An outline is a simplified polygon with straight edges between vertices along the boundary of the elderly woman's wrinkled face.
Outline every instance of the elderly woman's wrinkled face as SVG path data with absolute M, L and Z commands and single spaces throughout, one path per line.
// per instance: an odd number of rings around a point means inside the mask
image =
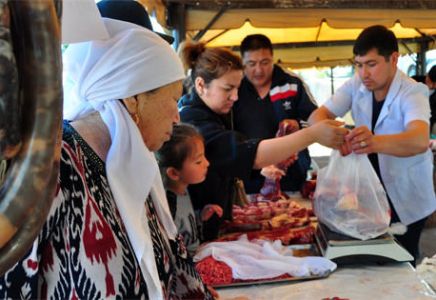
M 143 138 L 145 144 L 150 151 L 156 151 L 162 146 L 164 142 L 169 140 L 171 136 L 174 124 L 177 124 L 180 120 L 177 103 L 182 94 L 182 81 L 177 81 L 150 92 L 140 94 L 133 98 L 136 103 L 134 103 L 127 101 L 126 105 L 128 109 L 139 129 Z

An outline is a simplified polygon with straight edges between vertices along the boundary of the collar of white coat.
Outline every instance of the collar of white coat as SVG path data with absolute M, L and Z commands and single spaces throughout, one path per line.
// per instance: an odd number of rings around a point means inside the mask
M 393 100 L 398 94 L 400 90 L 403 77 L 407 77 L 406 74 L 397 68 L 396 72 L 392 81 L 389 88 L 388 93 L 385 99 L 385 102 L 379 116 L 377 123 L 381 122 L 386 116 L 388 114 L 389 108 Z M 361 110 L 367 115 L 369 120 L 371 120 L 370 116 L 372 116 L 372 106 L 373 92 L 367 89 L 365 85 L 361 81 L 359 89 L 360 96 L 358 98 L 357 104 Z

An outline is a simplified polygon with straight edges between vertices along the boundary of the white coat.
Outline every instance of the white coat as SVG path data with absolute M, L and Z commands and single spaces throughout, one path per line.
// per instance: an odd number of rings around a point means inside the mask
M 402 223 L 408 225 L 417 221 L 431 214 L 436 208 L 436 201 L 433 183 L 432 166 L 433 158 L 432 153 L 429 149 L 424 153 L 408 157 L 398 157 L 390 155 L 378 154 L 381 176 L 387 192 Z M 415 120 L 421 120 L 429 123 L 430 111 L 428 96 L 429 92 L 427 86 L 416 82 L 408 78 L 402 71 L 397 70 L 388 92 L 386 99 L 374 129 L 374 135 L 380 135 L 397 134 L 405 131 L 408 123 Z M 350 109 L 356 126 L 366 126 L 371 130 L 373 94 L 362 83 L 356 73 L 352 78 L 345 83 L 324 105 L 328 109 L 337 116 L 343 117 Z

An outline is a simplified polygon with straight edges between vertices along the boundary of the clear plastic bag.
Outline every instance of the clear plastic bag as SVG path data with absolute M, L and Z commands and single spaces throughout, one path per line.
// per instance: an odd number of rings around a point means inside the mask
M 333 150 L 329 164 L 318 172 L 317 185 L 314 197 L 314 209 L 319 221 L 326 225 L 333 231 L 363 240 L 374 238 L 387 232 L 390 221 L 390 210 L 385 190 L 382 185 L 367 156 L 352 153 L 346 156 L 342 156 L 337 150 Z

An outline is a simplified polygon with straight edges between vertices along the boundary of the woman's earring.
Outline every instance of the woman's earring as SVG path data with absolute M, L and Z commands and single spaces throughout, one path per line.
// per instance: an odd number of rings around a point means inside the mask
M 137 113 L 132 116 L 134 121 L 136 125 L 139 125 L 140 118 L 138 114 Z

